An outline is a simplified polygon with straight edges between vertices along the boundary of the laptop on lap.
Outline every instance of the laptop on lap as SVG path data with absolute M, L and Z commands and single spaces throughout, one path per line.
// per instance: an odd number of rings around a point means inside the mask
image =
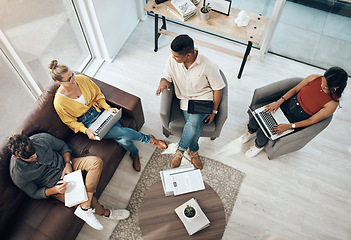
M 290 124 L 289 120 L 286 117 L 283 112 L 280 108 L 275 112 L 270 112 L 268 113 L 264 112 L 265 106 L 264 106 L 253 111 L 249 106 L 249 110 L 267 137 L 272 140 L 275 140 L 288 134 L 294 131 L 293 129 L 289 129 L 285 131 L 279 135 L 273 132 L 272 129 L 275 126 L 279 124 Z
M 97 133 L 96 138 L 96 139 L 101 140 L 108 132 L 118 121 L 122 116 L 122 109 L 119 109 L 117 113 L 113 113 L 106 110 L 99 116 L 89 128 L 91 130 Z

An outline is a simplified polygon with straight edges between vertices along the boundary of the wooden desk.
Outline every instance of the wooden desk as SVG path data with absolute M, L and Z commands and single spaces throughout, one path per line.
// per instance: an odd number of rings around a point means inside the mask
M 139 224 L 144 240 L 185 239 L 196 239 L 205 240 L 222 239 L 226 223 L 224 210 L 222 202 L 215 191 L 207 184 L 205 182 L 205 190 L 177 196 L 171 196 L 165 197 L 161 181 L 159 181 L 146 192 L 140 205 L 139 214 Z M 189 236 L 183 224 L 176 214 L 174 210 L 176 208 L 185 202 L 192 198 L 192 197 L 196 199 L 204 212 L 210 221 L 210 226 L 198 232 L 191 236 Z
M 253 44 L 259 45 L 261 39 L 269 18 L 257 14 L 247 13 L 249 15 L 250 19 L 248 26 L 242 27 L 238 27 L 235 22 L 235 21 L 241 9 L 231 8 L 229 16 L 217 12 L 211 11 L 211 16 L 209 20 L 205 21 L 200 18 L 199 10 L 203 4 L 202 0 L 197 6 L 198 12 L 184 23 L 184 24 L 207 30 L 211 32 L 248 42 L 245 53 L 243 54 L 219 47 L 215 49 L 221 51 L 243 58 L 241 66 L 237 77 L 240 79 L 246 62 L 248 59 Z M 155 14 L 155 45 L 154 52 L 158 51 L 158 39 L 161 34 L 175 36 L 178 34 L 173 34 L 167 30 L 166 23 L 166 17 L 173 20 L 178 21 L 177 17 L 176 17 L 166 9 L 169 7 L 173 8 L 171 2 L 167 1 L 157 5 L 154 0 L 149 0 L 144 9 L 147 11 Z M 162 15 L 162 24 L 161 28 L 158 28 L 158 15 Z M 196 43 L 200 42 L 195 40 Z

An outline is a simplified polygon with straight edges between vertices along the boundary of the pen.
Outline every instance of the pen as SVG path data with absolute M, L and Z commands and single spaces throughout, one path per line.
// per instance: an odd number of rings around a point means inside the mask
M 56 185 L 62 185 L 64 183 L 62 178 L 60 178 L 58 182 L 57 181 Z M 61 181 L 63 182 L 60 182 Z

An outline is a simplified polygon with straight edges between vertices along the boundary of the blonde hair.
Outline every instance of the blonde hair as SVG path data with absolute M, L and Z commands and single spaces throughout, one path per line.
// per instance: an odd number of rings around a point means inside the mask
M 51 60 L 48 66 L 49 69 L 51 70 L 50 73 L 51 76 L 54 81 L 62 81 L 62 74 L 66 73 L 68 71 L 68 67 L 66 65 L 58 64 L 58 61 L 56 60 Z

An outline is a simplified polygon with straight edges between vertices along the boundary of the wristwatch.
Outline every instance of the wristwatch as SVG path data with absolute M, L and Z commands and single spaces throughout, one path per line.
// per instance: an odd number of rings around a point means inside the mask
M 296 128 L 296 124 L 294 123 L 290 126 L 294 129 Z
M 218 112 L 218 110 L 213 110 L 213 113 L 217 114 Z

